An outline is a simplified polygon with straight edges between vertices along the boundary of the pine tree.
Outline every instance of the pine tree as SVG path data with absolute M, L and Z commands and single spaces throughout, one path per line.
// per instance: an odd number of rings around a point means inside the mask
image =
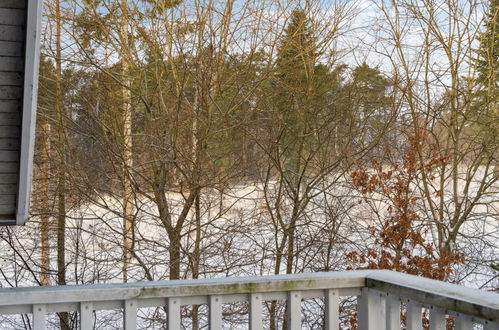
M 285 31 L 285 35 L 279 46 L 276 64 L 276 85 L 277 95 L 276 102 L 277 109 L 286 124 L 292 126 L 292 129 L 300 131 L 304 129 L 307 123 L 307 111 L 304 106 L 308 99 L 307 95 L 310 90 L 310 85 L 314 78 L 314 71 L 316 64 L 317 55 L 316 44 L 310 24 L 305 12 L 300 9 L 295 9 L 291 14 L 290 21 Z M 299 134 L 302 132 L 294 132 Z
M 378 68 L 370 67 L 366 62 L 352 69 L 350 82 L 345 87 L 344 92 L 348 96 L 344 98 L 347 108 L 343 110 L 349 114 L 354 122 L 349 129 L 363 131 L 364 141 L 360 144 L 370 143 L 374 143 L 384 129 L 386 125 L 391 119 L 391 107 L 394 101 L 388 94 L 390 83 L 389 79 L 383 76 Z M 393 143 L 395 138 L 387 135 L 389 134 L 383 134 L 383 141 L 374 151 L 380 156 L 382 150 Z
M 477 52 L 476 68 L 478 73 L 476 81 L 476 91 L 474 97 L 474 107 L 477 114 L 477 123 L 483 133 L 483 142 L 490 150 L 494 150 L 497 145 L 497 136 L 499 136 L 499 109 L 498 104 L 499 96 L 498 92 L 499 84 L 499 0 L 490 0 L 485 20 L 485 29 L 480 38 L 480 47 Z
M 490 0 L 485 21 L 485 31 L 481 34 L 480 41 L 480 47 L 476 54 L 478 54 L 477 65 L 478 76 L 476 82 L 479 87 L 478 95 L 483 103 L 488 104 L 497 104 L 497 89 L 499 86 L 499 0 Z
M 319 62 L 320 52 L 311 21 L 307 16 L 306 10 L 295 9 L 291 15 L 283 37 L 279 44 L 275 66 L 273 89 L 274 93 L 272 105 L 276 122 L 273 128 L 281 130 L 273 132 L 280 136 L 278 146 L 283 158 L 283 170 L 287 172 L 291 181 L 298 182 L 299 178 L 293 176 L 303 172 L 305 165 L 302 161 L 318 149 L 319 135 L 311 133 L 324 129 L 325 116 L 328 111 L 329 99 L 332 82 L 332 74 L 327 66 Z

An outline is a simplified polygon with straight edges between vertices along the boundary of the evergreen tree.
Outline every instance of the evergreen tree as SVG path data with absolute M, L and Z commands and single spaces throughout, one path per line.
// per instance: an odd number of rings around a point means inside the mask
M 345 87 L 344 91 L 348 96 L 344 98 L 347 104 L 347 109 L 343 110 L 349 112 L 354 123 L 350 126 L 356 131 L 363 131 L 362 136 L 364 141 L 354 141 L 358 144 L 363 145 L 373 143 L 385 129 L 386 124 L 391 120 L 393 99 L 388 94 L 391 83 L 387 78 L 383 76 L 378 68 L 370 67 L 366 62 L 352 69 L 351 79 Z M 395 136 L 391 138 L 384 133 L 382 143 L 374 150 L 379 156 L 380 150 L 394 143 Z
M 326 118 L 332 83 L 332 74 L 327 66 L 319 62 L 320 55 L 316 39 L 311 22 L 304 10 L 296 8 L 291 14 L 290 20 L 278 48 L 273 86 L 272 107 L 274 111 L 274 133 L 279 136 L 278 148 L 283 162 L 283 169 L 292 176 L 299 173 L 305 172 L 302 162 L 319 149 L 320 138 L 317 132 L 328 130 L 324 125 L 333 122 Z
M 481 103 L 491 105 L 497 103 L 497 89 L 499 86 L 499 16 L 499 0 L 490 0 L 485 22 L 485 29 L 480 38 L 480 47 L 477 53 L 478 54 L 477 65 L 478 76 L 476 82 L 479 87 L 478 96 Z
M 480 38 L 480 47 L 477 52 L 476 66 L 478 74 L 475 82 L 477 87 L 474 97 L 474 106 L 477 116 L 477 123 L 483 135 L 483 143 L 493 152 L 498 143 L 497 138 L 499 135 L 499 109 L 498 104 L 499 96 L 498 92 L 499 82 L 499 0 L 490 0 L 485 20 L 485 29 Z
M 313 109 L 308 103 L 310 100 L 310 92 L 318 93 L 318 91 L 313 91 L 313 82 L 317 80 L 316 74 L 317 48 L 310 22 L 307 17 L 305 11 L 296 8 L 291 14 L 290 21 L 285 31 L 285 34 L 279 46 L 276 63 L 276 109 L 280 114 L 285 123 L 294 129 L 300 131 L 304 129 L 307 124 L 307 120 Z

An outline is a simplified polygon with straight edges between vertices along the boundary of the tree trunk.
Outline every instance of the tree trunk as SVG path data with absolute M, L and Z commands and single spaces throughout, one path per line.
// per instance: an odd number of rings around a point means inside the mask
M 49 191 L 49 177 L 50 137 L 50 132 L 51 128 L 49 123 L 46 121 L 43 125 L 43 134 L 41 151 L 42 153 L 41 159 L 42 163 L 41 170 L 41 196 L 40 207 L 42 215 L 41 216 L 40 232 L 41 238 L 41 277 L 40 281 L 41 285 L 45 286 L 50 284 L 50 261 L 49 226 L 50 222 Z
M 65 232 L 66 210 L 66 147 L 64 123 L 64 111 L 62 97 L 62 74 L 61 51 L 61 23 L 60 0 L 55 0 L 55 7 L 56 33 L 56 82 L 56 99 L 55 106 L 57 122 L 57 148 L 59 160 L 58 165 L 58 173 L 57 196 L 58 203 L 57 222 L 57 285 L 66 285 L 65 252 Z M 59 313 L 60 323 L 60 328 L 64 330 L 69 328 L 69 322 L 68 313 Z
M 131 101 L 131 85 L 129 67 L 129 60 L 125 53 L 127 51 L 129 42 L 128 21 L 127 0 L 122 0 L 122 23 L 121 30 L 123 43 L 121 56 L 122 66 L 122 74 L 124 81 L 124 86 L 122 90 L 123 100 L 123 167 L 122 171 L 123 189 L 122 193 L 123 219 L 123 280 L 126 284 L 128 280 L 128 271 L 131 260 L 134 238 L 134 232 L 132 194 L 132 186 L 130 180 L 130 171 L 133 166 L 132 147 L 132 124 Z
M 180 234 L 176 231 L 170 236 L 169 255 L 170 259 L 169 263 L 170 269 L 169 280 L 175 280 L 180 279 L 180 259 L 181 251 L 180 247 L 181 241 Z
M 201 196 L 197 195 L 195 201 L 195 229 L 196 233 L 195 238 L 194 249 L 192 255 L 192 275 L 193 279 L 199 279 L 199 268 L 201 252 L 200 246 L 201 244 L 201 218 L 200 201 L 200 197 Z M 192 305 L 192 330 L 199 330 L 199 305 Z

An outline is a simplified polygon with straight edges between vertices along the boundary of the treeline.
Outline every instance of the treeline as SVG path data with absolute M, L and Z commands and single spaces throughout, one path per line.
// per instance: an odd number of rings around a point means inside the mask
M 25 280 L 45 285 L 119 280 L 156 280 L 250 274 L 273 274 L 363 268 L 391 269 L 444 280 L 463 281 L 474 278 L 489 288 L 497 282 L 497 256 L 499 111 L 497 106 L 498 2 L 482 3 L 472 0 L 453 2 L 373 1 L 367 11 L 355 2 L 276 1 L 48 0 L 45 5 L 44 34 L 41 63 L 32 218 L 33 249 L 21 267 L 31 269 Z M 267 305 L 272 330 L 280 324 L 279 304 L 272 302 Z M 22 246 L 14 230 L 1 237 L 14 251 Z M 186 313 L 196 327 L 200 321 L 200 308 L 195 306 Z M 61 326 L 71 327 L 72 315 L 59 315 Z

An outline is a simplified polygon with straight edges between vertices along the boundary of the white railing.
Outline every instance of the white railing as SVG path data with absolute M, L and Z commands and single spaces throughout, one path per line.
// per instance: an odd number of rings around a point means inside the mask
M 137 308 L 164 306 L 167 312 L 166 323 L 169 329 L 180 329 L 181 319 L 181 305 L 208 305 L 208 327 L 213 330 L 223 329 L 223 304 L 244 301 L 249 302 L 249 329 L 263 329 L 263 301 L 287 300 L 287 324 L 289 329 L 302 329 L 301 301 L 305 299 L 324 298 L 324 328 L 337 330 L 339 326 L 339 301 L 341 296 L 358 296 L 358 324 L 360 330 L 401 329 L 401 310 L 406 314 L 406 330 L 422 329 L 423 315 L 430 321 L 430 329 L 446 329 L 447 319 L 452 318 L 456 329 L 499 329 L 499 294 L 466 288 L 461 286 L 389 271 L 378 270 L 374 271 L 353 271 L 271 276 L 172 281 L 80 286 L 14 288 L 0 289 L 0 315 L 15 314 L 31 314 L 34 330 L 46 329 L 47 313 L 78 312 L 78 321 L 82 330 L 94 329 L 95 311 L 114 309 L 122 309 L 124 329 L 137 329 Z

